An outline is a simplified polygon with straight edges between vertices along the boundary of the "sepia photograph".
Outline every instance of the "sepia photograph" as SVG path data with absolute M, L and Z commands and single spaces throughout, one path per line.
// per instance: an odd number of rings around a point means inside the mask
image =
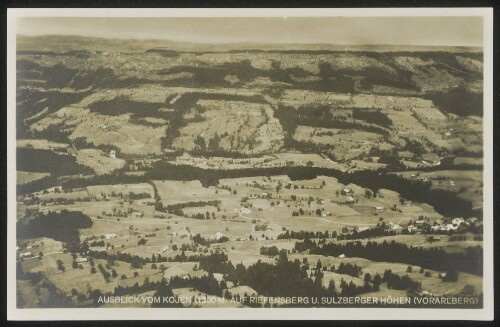
M 155 9 L 141 11 L 122 9 L 8 9 L 8 315 L 13 320 L 80 319 L 140 319 L 342 319 L 493 319 L 493 106 L 492 98 L 493 12 L 491 8 L 319 9 Z

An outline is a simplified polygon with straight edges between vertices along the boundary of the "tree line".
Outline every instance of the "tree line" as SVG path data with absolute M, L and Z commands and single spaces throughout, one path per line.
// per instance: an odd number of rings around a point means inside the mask
M 369 241 L 364 245 L 359 241 L 342 244 L 331 243 L 320 245 L 306 238 L 303 242 L 296 242 L 295 248 L 299 253 L 308 250 L 310 254 L 316 254 L 334 256 L 345 254 L 346 256 L 363 258 L 375 261 L 379 261 L 403 263 L 421 266 L 421 267 L 435 270 L 448 271 L 456 270 L 482 276 L 483 270 L 483 249 L 479 246 L 465 248 L 464 253 L 449 253 L 441 248 L 429 248 L 415 247 L 393 241 L 389 242 L 385 241 L 378 243 L 373 241 Z

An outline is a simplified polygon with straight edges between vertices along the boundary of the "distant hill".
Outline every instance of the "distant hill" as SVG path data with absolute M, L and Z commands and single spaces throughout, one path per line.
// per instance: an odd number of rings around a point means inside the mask
M 221 44 L 179 42 L 166 40 L 150 39 L 139 40 L 135 39 L 102 38 L 71 35 L 50 35 L 31 37 L 33 36 L 17 35 L 17 50 L 53 51 L 58 52 L 83 49 L 92 50 L 110 46 L 117 47 L 115 51 L 137 51 L 146 48 L 165 48 L 174 49 L 178 51 L 219 51 L 242 50 L 263 50 L 270 51 L 274 50 L 281 51 L 287 50 L 298 51 L 304 50 L 309 51 L 329 51 L 340 52 L 344 51 L 357 52 L 373 51 L 374 52 L 427 52 L 431 51 L 460 53 L 469 52 L 478 53 L 482 52 L 482 48 L 478 47 L 448 46 L 391 45 L 390 44 L 370 45 L 315 44 L 273 43 L 219 43 Z
M 372 45 L 350 46 L 331 45 L 209 44 L 180 43 L 161 40 L 129 40 L 94 38 L 78 36 L 52 36 L 28 37 L 20 36 L 17 41 L 18 121 L 18 138 L 36 138 L 68 143 L 80 148 L 98 148 L 108 153 L 112 148 L 124 156 L 163 156 L 166 151 L 186 151 L 196 155 L 230 157 L 249 157 L 291 150 L 307 153 L 321 153 L 344 160 L 362 159 L 367 155 L 386 158 L 386 163 L 397 164 L 399 158 L 386 154 L 390 149 L 400 148 L 417 156 L 427 153 L 438 155 L 459 151 L 478 154 L 481 139 L 469 135 L 478 128 L 469 116 L 482 117 L 482 53 L 476 48 Z M 350 139 L 356 139 L 355 144 L 345 143 Z M 455 118 L 464 117 L 465 123 Z

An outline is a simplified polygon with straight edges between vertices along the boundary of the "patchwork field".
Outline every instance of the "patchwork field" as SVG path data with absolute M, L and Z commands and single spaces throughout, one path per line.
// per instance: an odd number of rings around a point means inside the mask
M 18 37 L 16 64 L 16 255 L 18 307 L 123 307 L 117 304 L 97 302 L 99 296 L 167 296 L 173 299 L 212 296 L 216 302 L 253 294 L 261 296 L 317 295 L 340 296 L 467 296 L 481 298 L 483 290 L 482 251 L 483 227 L 483 52 L 478 47 L 350 46 L 287 44 L 204 44 L 62 36 Z M 257 304 L 226 301 L 224 305 L 213 303 L 183 303 L 184 307 L 251 307 Z M 146 302 L 136 307 L 152 307 Z

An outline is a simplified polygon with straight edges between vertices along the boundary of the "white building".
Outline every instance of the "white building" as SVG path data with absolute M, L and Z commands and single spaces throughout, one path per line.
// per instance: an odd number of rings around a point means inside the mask
M 344 195 L 351 194 L 352 192 L 352 190 L 348 188 L 344 188 L 343 190 L 342 188 L 341 194 Z
M 400 230 L 403 228 L 398 224 L 396 224 L 392 222 L 391 221 L 388 225 L 391 230 Z
M 447 224 L 445 227 L 446 231 L 455 230 L 459 229 L 458 228 L 458 227 L 452 224 Z
M 109 154 L 110 158 L 116 158 L 116 151 L 115 150 L 111 150 Z
M 240 210 L 241 213 L 244 214 L 249 214 L 251 213 L 251 209 L 246 208 L 242 207 Z
M 103 235 L 106 237 L 104 238 L 108 240 L 111 239 L 115 239 L 117 237 L 116 233 L 111 233 Z
M 223 281 L 223 274 L 219 273 L 213 273 L 214 278 L 219 282 L 219 283 Z
M 442 230 L 442 226 L 438 225 L 433 225 L 432 227 L 431 225 L 431 230 L 434 231 L 438 231 Z
M 408 227 L 407 225 L 407 229 L 409 233 L 412 233 L 417 231 L 418 229 L 417 227 L 413 225 L 409 225 Z

